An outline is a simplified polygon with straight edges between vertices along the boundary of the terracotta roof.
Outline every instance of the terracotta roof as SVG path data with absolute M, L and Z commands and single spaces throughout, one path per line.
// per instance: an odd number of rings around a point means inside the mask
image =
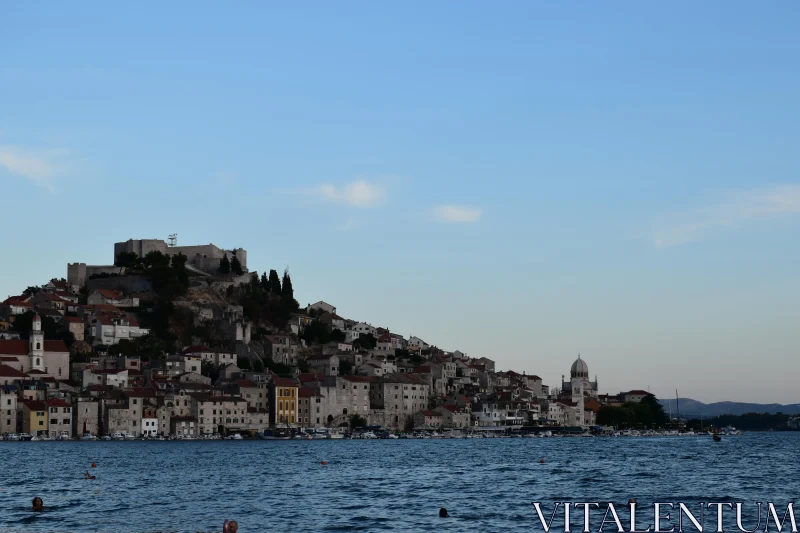
M 258 387 L 258 384 L 257 384 L 251 380 L 243 379 L 245 380 L 236 380 L 235 383 L 240 387 L 247 387 L 249 388 Z
M 24 340 L 0 340 L 0 355 L 29 355 L 29 350 L 28 341 Z M 70 352 L 62 340 L 44 340 L 44 352 L 54 352 L 66 353 Z
M 67 316 L 63 318 L 64 321 L 72 323 L 82 323 L 85 321 L 77 317 Z
M 308 398 L 316 396 L 321 396 L 318 390 L 308 387 L 303 387 L 299 389 L 298 396 L 302 398 Z
M 299 385 L 294 379 L 286 378 L 274 377 L 272 380 L 275 386 L 284 387 L 298 387 Z
M 46 401 L 24 400 L 20 401 L 24 406 L 28 407 L 29 410 L 34 411 L 47 411 Z
M 33 369 L 27 372 L 28 376 L 37 375 L 46 375 L 46 373 L 44 371 L 36 369 Z
M 59 398 L 52 398 L 54 399 L 47 400 L 47 405 L 51 407 L 71 407 L 71 404 Z
M 9 366 L 8 365 L 0 364 L 0 377 L 5 378 L 25 378 L 26 376 L 24 373 Z
M 421 411 L 423 412 L 424 416 L 429 417 L 441 417 L 442 415 L 443 414 L 434 411 L 426 410 Z
M 123 293 L 119 291 L 103 289 L 99 289 L 95 292 L 97 292 L 102 296 L 107 299 L 120 299 L 124 297 Z
M 9 356 L 0 356 L 0 362 L 4 361 L 6 362 L 10 362 L 19 363 L 19 361 L 17 357 Z

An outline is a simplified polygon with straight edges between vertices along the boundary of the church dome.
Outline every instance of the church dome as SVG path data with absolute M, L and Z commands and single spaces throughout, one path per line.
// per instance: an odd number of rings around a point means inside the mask
M 578 357 L 572 365 L 570 374 L 572 378 L 589 378 L 589 371 L 588 366 L 585 362 L 579 355 Z

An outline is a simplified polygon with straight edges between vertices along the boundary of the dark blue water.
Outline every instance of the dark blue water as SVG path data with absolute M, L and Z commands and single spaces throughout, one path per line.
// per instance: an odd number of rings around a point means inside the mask
M 712 442 L 711 437 L 653 438 L 595 438 L 333 441 L 88 442 L 0 442 L 0 524 L 2 531 L 118 531 L 177 532 L 220 531 L 224 518 L 238 519 L 241 532 L 389 531 L 400 532 L 518 532 L 543 531 L 530 502 L 572 501 L 615 502 L 622 508 L 630 498 L 637 498 L 640 508 L 653 501 L 681 502 L 730 501 L 787 503 L 796 499 L 800 490 L 797 464 L 799 433 L 752 433 Z M 29 509 L 33 496 L 44 498 L 46 513 L 32 513 Z M 92 461 L 97 462 L 94 482 L 82 478 Z M 446 507 L 455 518 L 438 519 L 439 507 Z

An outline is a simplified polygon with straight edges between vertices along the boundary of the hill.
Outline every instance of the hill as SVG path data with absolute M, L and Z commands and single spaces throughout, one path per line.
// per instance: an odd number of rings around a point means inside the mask
M 749 413 L 762 413 L 773 414 L 780 413 L 793 415 L 800 414 L 800 404 L 763 404 L 725 401 L 706 404 L 689 398 L 679 398 L 680 417 L 692 417 L 696 416 L 713 417 L 725 415 L 741 415 Z M 667 413 L 676 414 L 676 399 L 659 400 Z

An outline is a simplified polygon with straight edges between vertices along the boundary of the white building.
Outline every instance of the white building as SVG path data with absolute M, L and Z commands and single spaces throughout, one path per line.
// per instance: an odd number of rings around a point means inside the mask
M 4 360 L 4 364 L 26 373 L 35 370 L 43 372 L 47 375 L 59 379 L 69 379 L 69 351 L 62 340 L 44 340 L 44 333 L 41 328 L 41 319 L 37 313 L 32 321 L 32 330 L 29 335 L 29 340 L 0 340 L 0 357 L 14 357 L 18 363 L 8 360 Z
M 103 315 L 99 315 L 96 319 L 93 327 L 91 331 L 94 337 L 93 345 L 113 345 L 117 344 L 122 340 L 134 340 L 149 333 L 149 329 L 140 328 L 135 318 L 129 315 L 122 317 L 111 317 Z

